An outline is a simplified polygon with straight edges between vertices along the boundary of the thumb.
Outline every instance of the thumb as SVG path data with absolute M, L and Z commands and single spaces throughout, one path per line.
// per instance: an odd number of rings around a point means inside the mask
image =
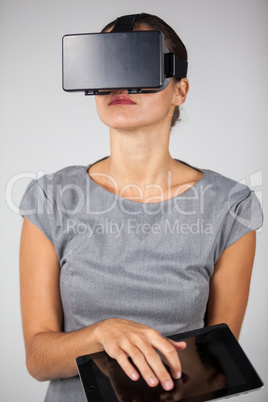
M 178 350 L 183 350 L 187 347 L 187 343 L 184 341 L 176 341 L 169 339 L 168 339 L 171 344 Z

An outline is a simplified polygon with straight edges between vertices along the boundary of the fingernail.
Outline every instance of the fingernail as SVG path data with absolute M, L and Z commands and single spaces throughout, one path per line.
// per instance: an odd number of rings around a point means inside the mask
M 155 378 L 151 377 L 151 379 L 150 377 L 148 381 L 151 386 L 153 386 L 157 385 L 158 382 L 157 381 Z
M 181 378 L 181 372 L 178 372 L 174 374 L 174 378 L 177 379 Z
M 132 373 L 131 376 L 132 380 L 135 380 L 133 381 L 138 380 L 139 376 L 135 373 Z
M 174 383 L 170 381 L 166 381 L 163 385 L 163 388 L 166 390 L 171 390 L 172 389 L 174 384 L 172 384 Z

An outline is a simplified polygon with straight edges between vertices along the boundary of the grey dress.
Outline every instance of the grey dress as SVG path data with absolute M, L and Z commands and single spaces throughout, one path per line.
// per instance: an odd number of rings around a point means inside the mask
M 121 317 L 151 326 L 164 335 L 169 335 L 203 327 L 209 292 L 210 277 L 213 273 L 214 265 L 224 250 L 249 231 L 259 228 L 262 224 L 262 211 L 256 195 L 247 187 L 210 170 L 203 169 L 203 177 L 191 188 L 182 194 L 167 201 L 146 204 L 125 199 L 106 190 L 91 179 L 87 173 L 88 166 L 71 166 L 63 169 L 52 175 L 48 175 L 30 183 L 20 205 L 21 214 L 34 223 L 48 238 L 54 244 L 60 264 L 60 287 L 64 316 L 64 331 L 68 332 L 77 330 L 110 317 Z M 50 381 L 45 401 L 54 402 L 84 402 L 85 398 L 78 377 Z

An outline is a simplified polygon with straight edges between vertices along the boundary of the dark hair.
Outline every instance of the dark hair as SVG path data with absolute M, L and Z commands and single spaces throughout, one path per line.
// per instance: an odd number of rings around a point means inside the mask
M 182 59 L 187 61 L 188 57 L 187 55 L 187 51 L 185 46 L 177 34 L 167 23 L 157 16 L 145 13 L 141 13 L 136 18 L 134 26 L 137 24 L 144 24 L 150 26 L 154 30 L 158 30 L 163 33 L 166 47 L 167 47 L 169 51 L 173 53 L 178 57 Z M 179 106 L 176 106 L 174 110 L 173 116 L 172 118 L 171 127 L 173 127 L 179 119 L 180 113 Z M 103 28 L 102 32 L 107 31 L 115 25 L 116 19 Z M 179 81 L 181 79 L 174 78 Z

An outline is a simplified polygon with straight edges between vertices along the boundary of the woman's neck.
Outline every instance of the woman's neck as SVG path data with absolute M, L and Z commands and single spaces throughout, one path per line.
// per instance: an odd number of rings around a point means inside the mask
M 109 159 L 109 174 L 122 184 L 127 184 L 131 183 L 139 186 L 143 186 L 154 183 L 162 186 L 166 180 L 166 174 L 171 168 L 174 161 L 169 152 L 169 133 L 157 130 L 152 131 L 145 128 L 141 131 L 131 130 L 126 131 L 111 129 L 110 134 L 111 156 Z
M 202 173 L 173 159 L 169 152 L 169 127 L 165 131 L 165 127 L 159 127 L 156 125 L 152 131 L 151 127 L 144 127 L 138 130 L 132 129 L 125 130 L 112 128 L 110 132 L 111 156 L 99 162 L 91 167 L 89 173 L 92 179 L 107 190 L 123 197 L 141 202 L 157 202 L 166 200 L 184 192 L 196 183 L 202 177 Z

